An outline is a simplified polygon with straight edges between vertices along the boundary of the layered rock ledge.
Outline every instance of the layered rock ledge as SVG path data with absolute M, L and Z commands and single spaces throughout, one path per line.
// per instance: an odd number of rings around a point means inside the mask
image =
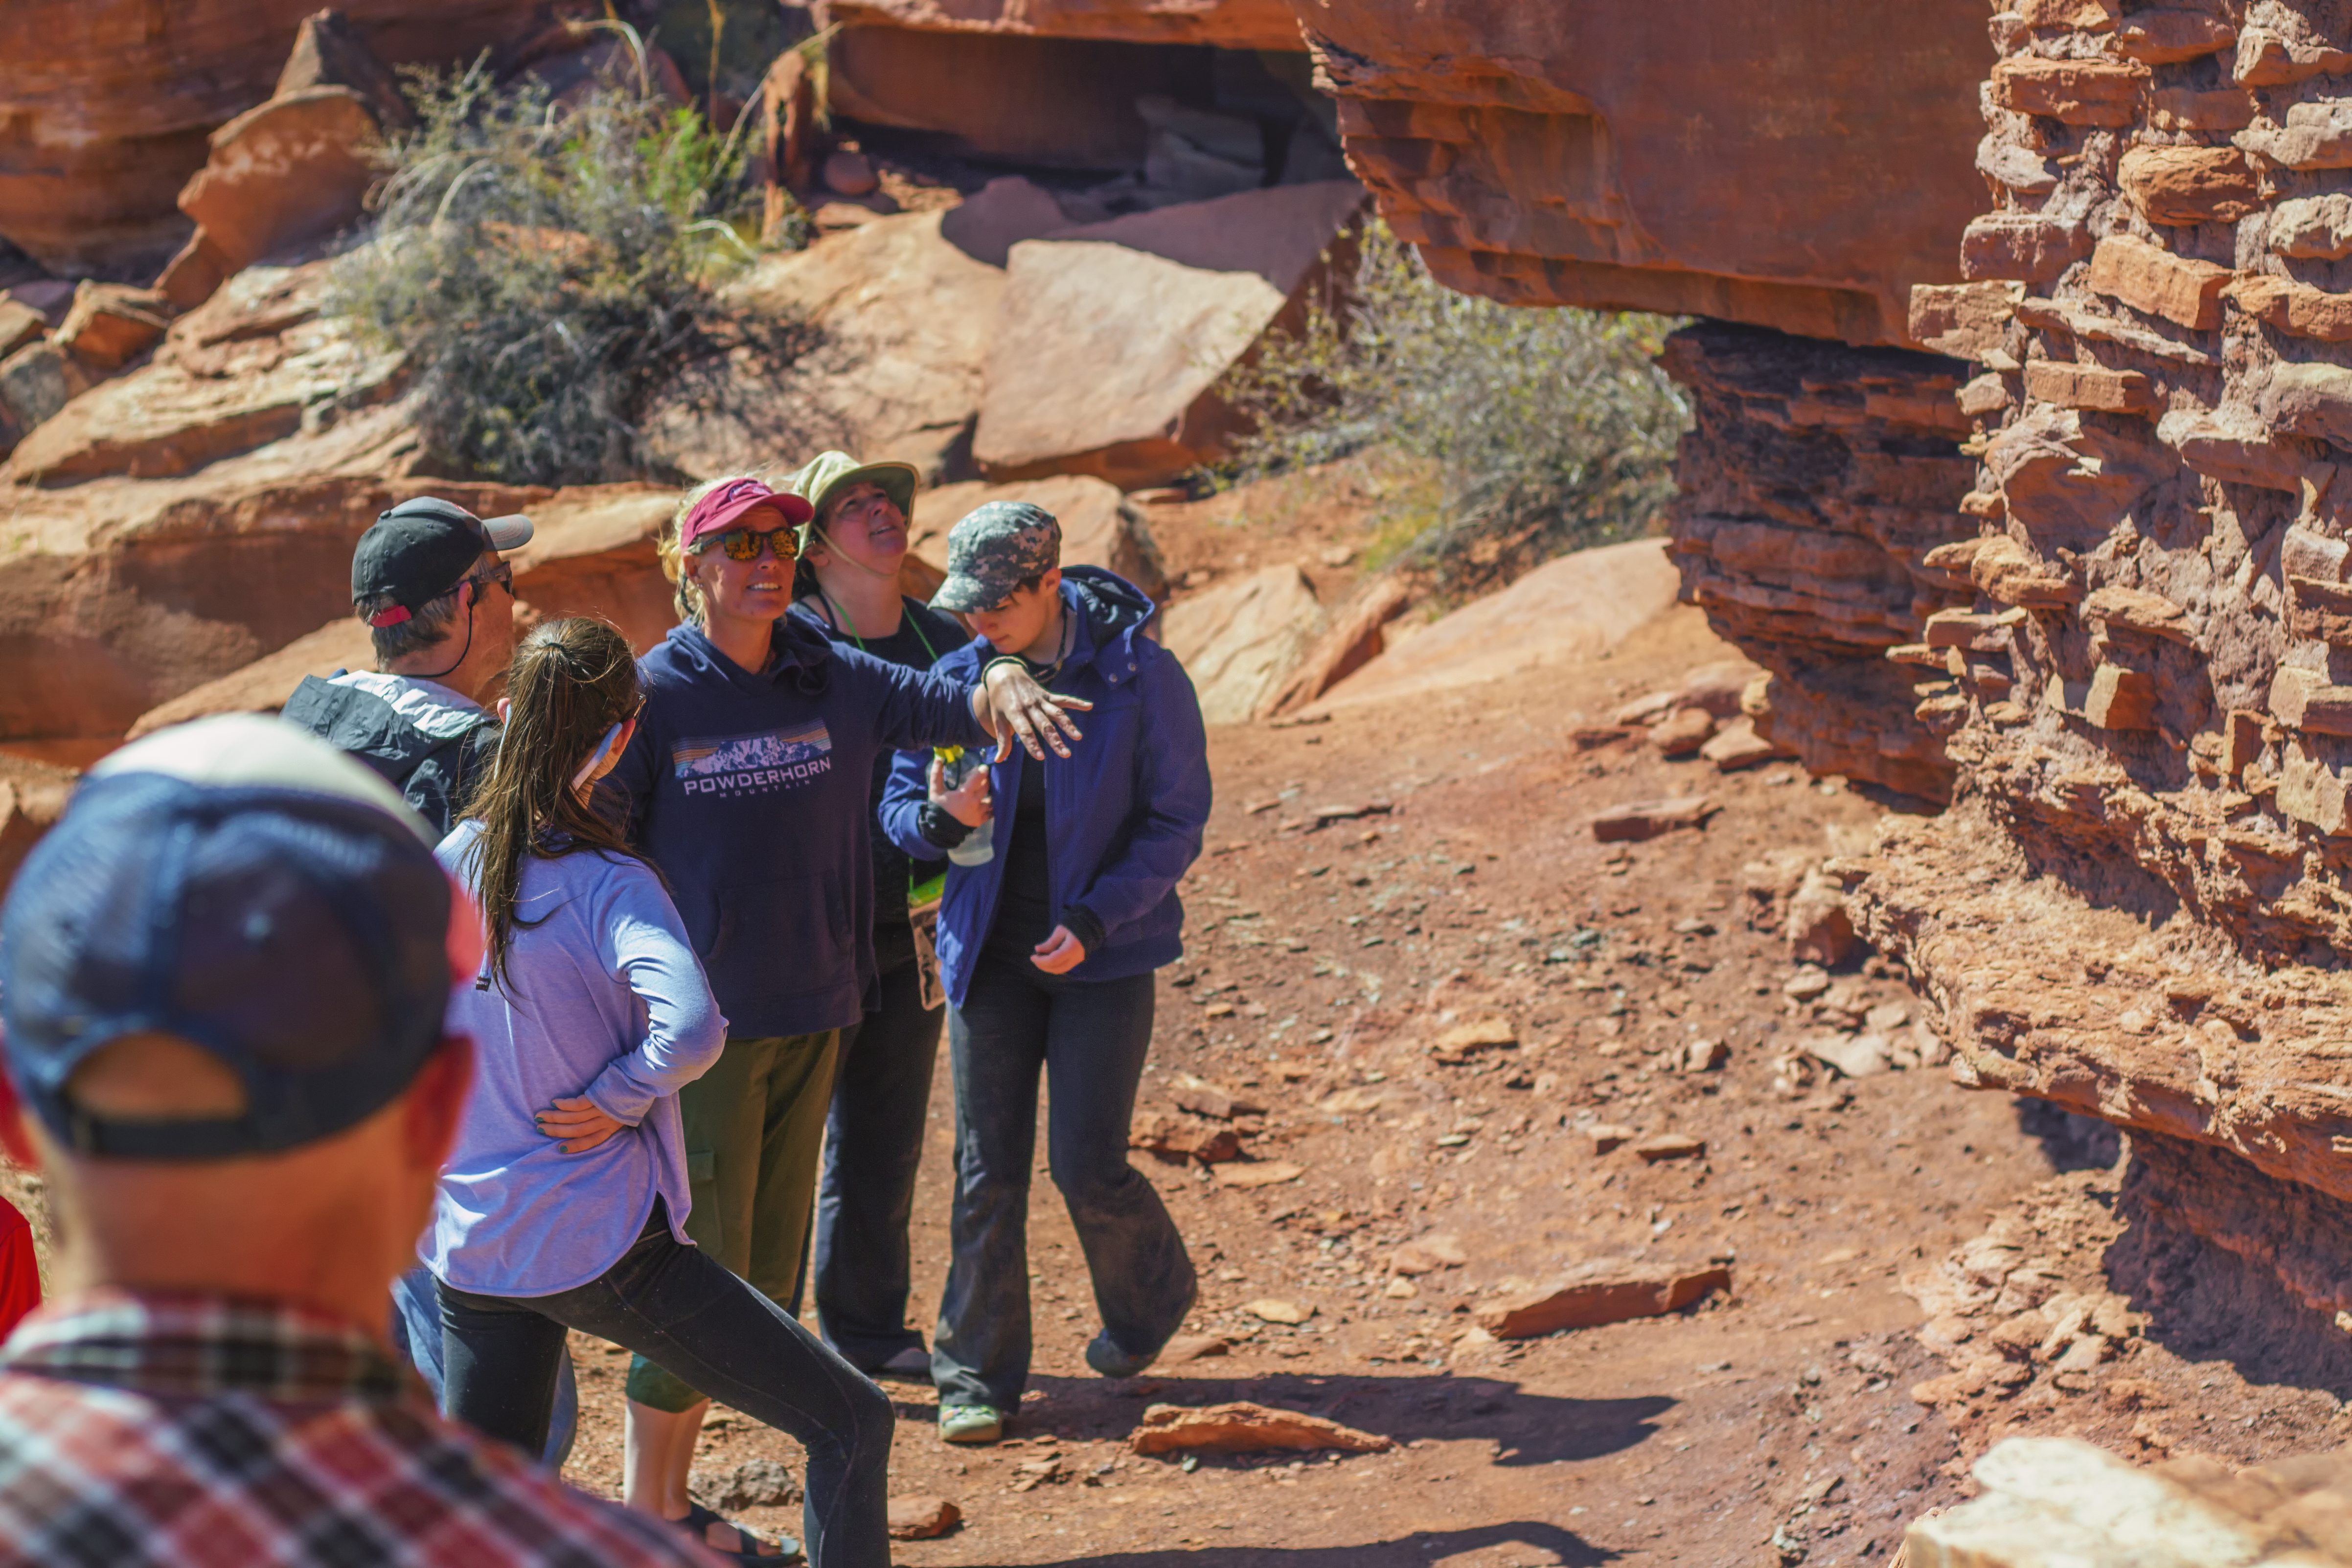
M 1908 287 L 1957 278 L 1951 238 L 1982 205 L 1983 181 L 1970 164 L 1985 56 L 1982 8 L 1956 0 L 1876 9 L 1811 0 L 1693 5 L 1533 5 L 1518 0 L 1292 0 L 1318 67 L 1318 84 L 1337 96 L 1349 166 L 1378 193 L 1383 216 L 1452 287 L 1520 303 L 1601 307 L 1699 315 L 1851 342 L 1904 343 Z

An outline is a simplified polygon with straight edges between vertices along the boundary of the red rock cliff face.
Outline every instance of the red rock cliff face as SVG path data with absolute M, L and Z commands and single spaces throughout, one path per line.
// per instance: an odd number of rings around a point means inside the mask
M 208 132 L 268 97 L 303 16 L 320 6 L 316 0 L 10 0 L 0 7 L 0 235 L 55 269 L 70 273 L 128 259 L 162 259 L 185 237 L 187 225 L 173 205 L 181 187 L 205 162 Z M 342 0 L 339 6 L 386 61 L 456 60 L 516 37 L 541 5 L 540 0 Z
M 2185 1176 L 2169 1202 L 2187 1228 L 2273 1270 L 2294 1296 L 2326 1313 L 2352 1307 L 2335 1235 L 2352 1203 L 2352 198 L 2342 188 L 2352 162 L 2352 16 L 2340 5 L 2257 3 L 2124 10 L 2110 0 L 2030 0 L 1991 18 L 1997 46 L 1978 159 L 1995 197 L 1961 239 L 1965 286 L 1923 290 L 1914 302 L 1918 332 L 1976 361 L 1959 404 L 1978 420 L 1969 537 L 1933 558 L 1970 587 L 1970 601 L 1927 618 L 1926 643 L 1963 650 L 1951 693 L 1958 804 L 1942 820 L 1905 823 L 1855 866 L 1871 935 L 1905 956 L 1943 1015 L 1962 1082 L 2039 1096 L 2123 1125 Z
M 1834 0 L 1750 0 L 1744 4 L 1534 4 L 1520 0 L 1292 0 L 1327 87 L 1339 97 L 1349 163 L 1380 197 L 1382 214 L 1451 286 L 1518 303 L 1617 307 L 1700 315 L 1855 343 L 1904 343 L 1908 287 L 1956 277 L 1951 239 L 1983 204 L 1969 152 L 1979 132 L 1976 99 L 1989 59 L 1981 5 L 1963 0 L 1862 7 Z

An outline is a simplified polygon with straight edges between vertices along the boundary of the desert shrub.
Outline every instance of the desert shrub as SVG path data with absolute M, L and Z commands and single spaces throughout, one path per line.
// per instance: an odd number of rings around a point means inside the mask
M 501 89 L 482 59 L 461 72 L 411 71 L 405 84 L 419 123 L 383 150 L 386 177 L 372 195 L 376 234 L 340 262 L 332 308 L 357 319 L 372 337 L 406 350 L 422 377 L 421 431 L 436 460 L 462 471 L 516 483 L 555 484 L 624 477 L 644 470 L 636 432 L 656 393 L 690 392 L 697 371 L 741 348 L 786 362 L 805 348 L 806 329 L 771 315 L 726 313 L 716 292 L 728 277 L 755 257 L 756 196 L 742 178 L 751 113 L 730 137 L 717 136 L 698 109 L 664 102 L 623 52 L 616 74 L 559 103 L 533 80 Z
M 1670 464 L 1689 414 L 1675 389 L 1652 361 L 1676 320 L 1646 315 L 1513 307 L 1454 292 L 1435 282 L 1416 255 L 1375 220 L 1363 234 L 1353 287 L 1337 303 L 1312 302 L 1298 330 L 1273 335 L 1254 359 L 1229 374 L 1220 391 L 1252 426 L 1215 479 L 1228 484 L 1361 454 L 1381 469 L 1373 565 L 1392 559 L 1431 570 L 1443 595 L 1473 593 L 1567 549 L 1650 532 L 1673 488 Z

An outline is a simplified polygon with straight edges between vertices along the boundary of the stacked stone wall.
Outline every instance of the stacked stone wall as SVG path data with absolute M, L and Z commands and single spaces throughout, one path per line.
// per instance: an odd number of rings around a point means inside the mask
M 1971 597 L 1927 616 L 1919 643 L 1889 651 L 1895 661 L 1949 657 L 1958 804 L 1941 820 L 1901 823 L 1852 874 L 1874 936 L 1906 957 L 1944 1015 L 1963 1081 L 2044 1097 L 2126 1127 L 2222 1149 L 2255 1177 L 2305 1187 L 2270 1207 L 2272 1233 L 2232 1243 L 2296 1283 L 2341 1273 L 2294 1218 L 2307 1196 L 2333 1210 L 2352 1194 L 2352 7 L 2332 0 L 2200 3 L 2126 11 L 2112 0 L 2022 0 L 1995 16 L 1978 163 L 1992 199 L 1960 240 L 1963 283 L 1913 291 L 1913 338 L 1973 362 L 1958 405 L 1975 421 L 1976 484 L 1960 504 L 1971 535 L 1929 554 Z

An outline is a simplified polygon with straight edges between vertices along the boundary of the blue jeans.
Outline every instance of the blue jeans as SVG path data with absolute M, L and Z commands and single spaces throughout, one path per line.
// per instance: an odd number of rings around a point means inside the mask
M 665 1206 L 657 1201 L 647 1225 L 627 1253 L 599 1279 L 574 1290 L 528 1299 L 477 1295 L 437 1283 L 451 1417 L 534 1453 L 544 1442 L 566 1328 L 581 1330 L 632 1350 L 742 1412 L 797 1438 L 807 1451 L 803 1535 L 811 1568 L 889 1568 L 886 1527 L 887 1465 L 895 1421 L 894 1408 L 883 1393 L 757 1289 L 730 1273 L 700 1249 L 673 1239 Z
M 923 1008 L 913 937 L 908 927 L 895 925 L 876 927 L 879 1006 L 843 1033 L 828 1120 L 814 1235 L 814 1296 L 824 1337 L 852 1364 L 871 1371 L 908 1349 L 921 1350 L 922 1336 L 905 1322 L 911 1282 L 908 1236 L 943 1011 Z
M 1155 996 L 1151 974 L 1092 983 L 1046 976 L 1031 966 L 982 955 L 973 968 L 963 1006 L 950 1009 L 949 1034 L 956 1086 L 957 1186 L 951 1219 L 951 1262 L 934 1338 L 933 1372 L 941 1405 L 982 1404 L 1008 1411 L 1017 1406 L 1028 1375 L 1032 1347 L 1025 1229 L 1041 1069 L 1049 1089 L 1048 1165 L 1084 1251 L 1102 1322 L 1115 1343 L 1132 1354 L 1154 1353 L 1180 1327 L 1195 1285 L 1194 1270 L 1171 1218 L 1150 1182 L 1128 1163 L 1128 1136 L 1137 1089 L 1150 1046 Z
M 444 1384 L 443 1333 L 434 1277 L 421 1263 L 396 1278 L 393 1289 L 392 1340 L 396 1353 L 418 1372 L 437 1406 L 443 1406 Z M 577 1433 L 578 1399 L 575 1373 L 568 1353 L 559 1359 L 551 1415 L 546 1442 L 540 1451 L 542 1463 L 559 1472 L 568 1458 Z

